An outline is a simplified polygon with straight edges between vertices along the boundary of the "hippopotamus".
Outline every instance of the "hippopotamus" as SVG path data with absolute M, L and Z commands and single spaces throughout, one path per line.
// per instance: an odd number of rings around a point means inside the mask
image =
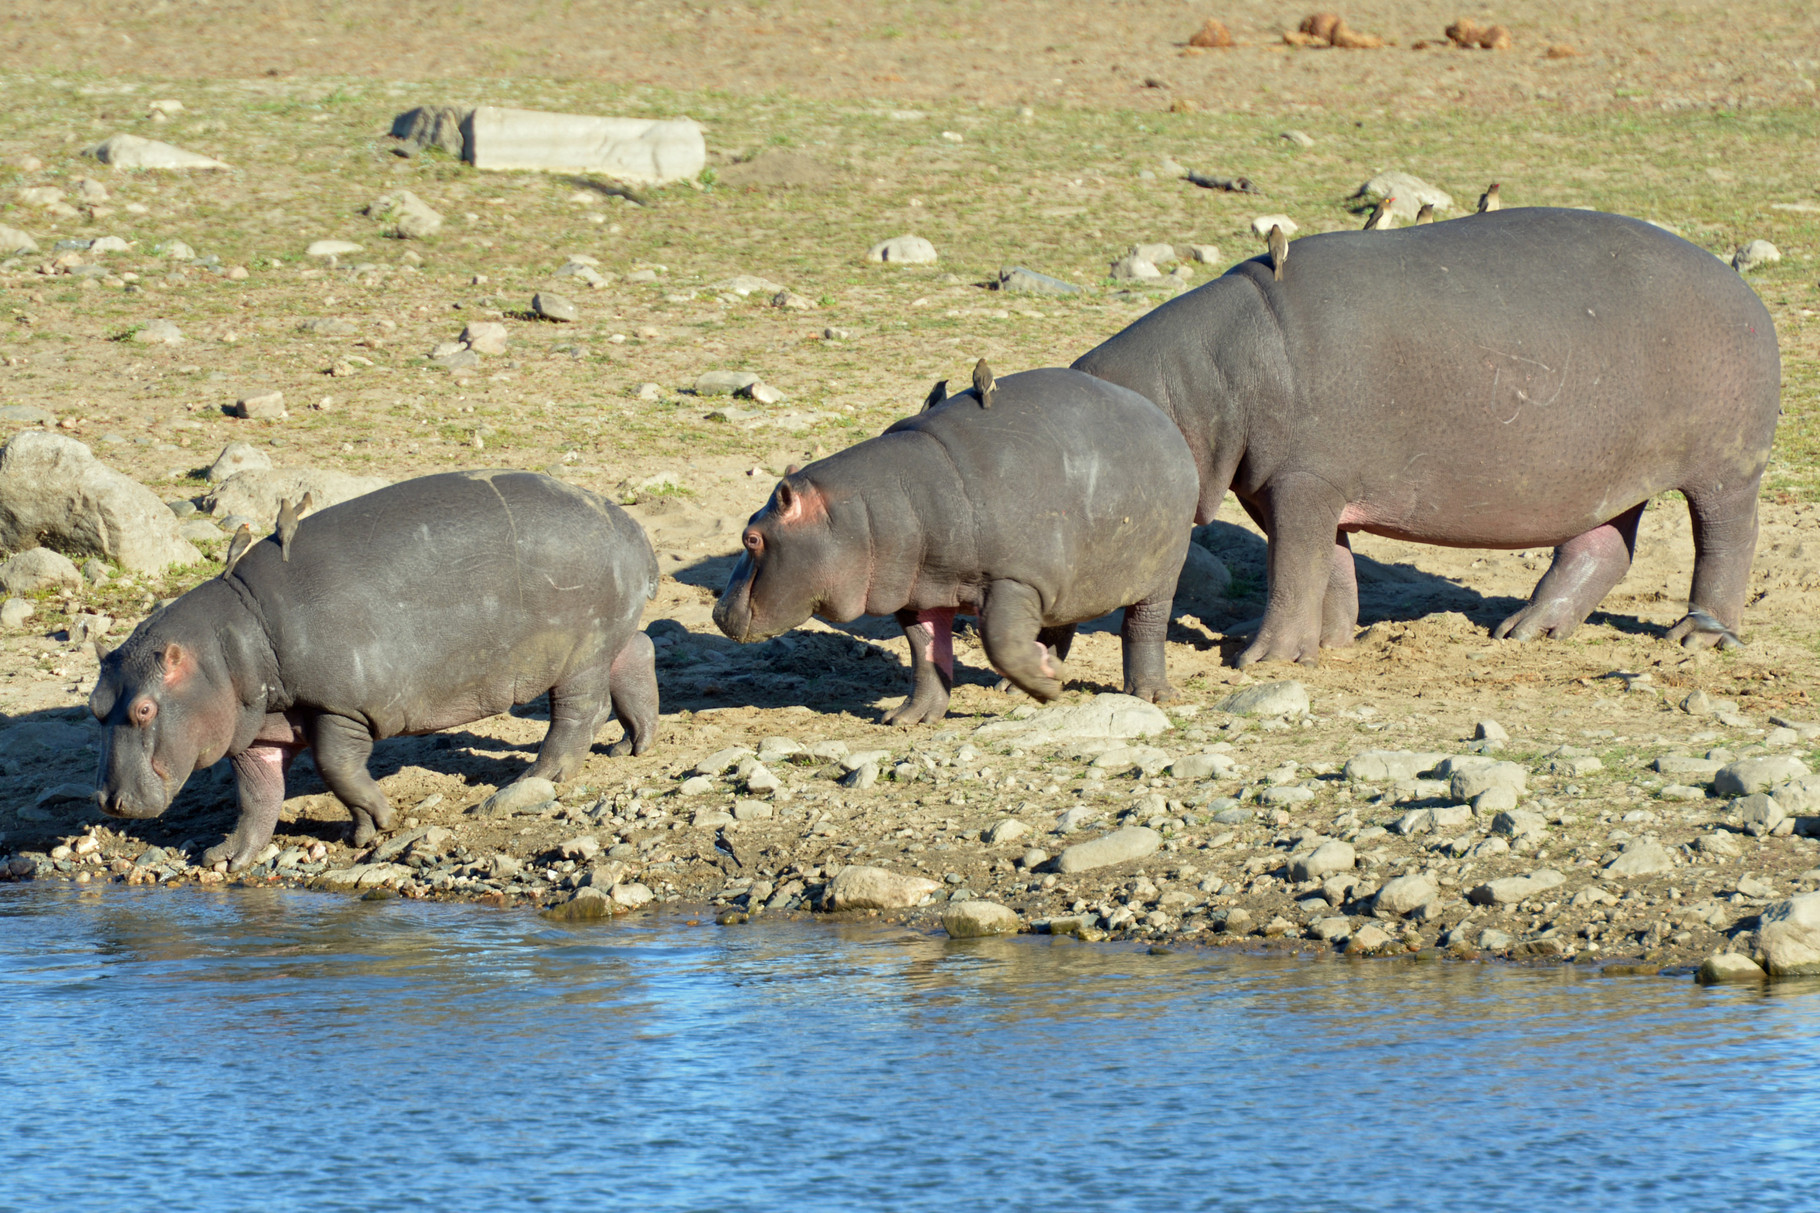
M 904 726 L 942 718 L 953 686 L 952 622 L 957 612 L 977 614 L 987 659 L 1008 681 L 1042 701 L 1059 696 L 1074 626 L 1122 607 L 1124 690 L 1153 702 L 1171 697 L 1163 656 L 1173 591 L 1185 557 L 1198 489 L 1194 463 L 1179 432 L 1153 404 L 1134 392 L 1077 372 L 1052 367 L 995 379 L 981 364 L 972 389 L 949 397 L 940 383 L 921 413 L 897 422 L 880 435 L 785 475 L 742 533 L 743 552 L 713 613 L 722 631 L 739 642 L 758 641 L 788 630 L 813 615 L 839 623 L 864 615 L 894 614 L 910 642 L 912 693 L 883 719 Z
M 235 566 L 149 616 L 103 663 L 89 706 L 104 727 L 97 795 L 103 811 L 122 818 L 155 818 L 168 807 L 191 772 L 228 757 L 237 780 L 240 815 L 233 832 L 202 859 L 244 868 L 269 841 L 283 805 L 285 773 L 299 751 L 310 747 L 323 780 L 351 811 L 355 846 L 389 826 L 393 810 L 365 766 L 376 739 L 427 733 L 480 720 L 549 693 L 551 725 L 525 776 L 566 781 L 581 768 L 599 726 L 616 713 L 626 732 L 609 754 L 644 753 L 652 744 L 658 708 L 653 645 L 637 624 L 659 581 L 655 557 L 643 530 L 617 506 L 585 490 L 527 471 L 474 471 L 425 476 L 370 493 L 301 519 L 285 546 L 275 534 L 250 546 Z
M 1337 232 L 1295 240 L 1277 278 L 1266 256 L 1240 263 L 1212 282 L 1162 305 L 1074 362 L 1074 368 L 1135 390 L 1160 406 L 1183 431 L 1200 471 L 1198 522 L 1211 520 L 1228 488 L 1268 536 L 1268 601 L 1258 636 L 1236 659 L 1315 662 L 1319 647 L 1350 645 L 1357 622 L 1357 589 L 1348 535 L 1356 531 L 1452 547 L 1557 548 L 1529 603 L 1495 628 L 1497 638 L 1569 635 L 1629 569 L 1641 514 L 1651 496 L 1678 489 L 1688 501 L 1696 550 L 1689 611 L 1667 634 L 1687 647 L 1736 642 L 1757 532 L 1757 496 L 1779 411 L 1780 369 L 1776 332 L 1764 305 L 1732 269 L 1703 249 L 1631 217 L 1568 209 L 1519 208 L 1393 231 Z

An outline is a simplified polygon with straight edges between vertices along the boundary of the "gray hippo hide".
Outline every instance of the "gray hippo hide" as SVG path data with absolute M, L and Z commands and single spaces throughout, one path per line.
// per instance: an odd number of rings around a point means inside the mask
M 167 808 L 191 772 L 228 756 L 237 778 L 241 814 L 234 832 L 203 859 L 243 868 L 270 839 L 282 808 L 285 774 L 297 752 L 311 746 L 324 782 L 352 811 L 355 846 L 389 826 L 392 809 L 365 767 L 375 740 L 465 725 L 550 693 L 551 726 L 526 776 L 562 781 L 580 769 L 599 726 L 616 712 L 626 732 L 610 753 L 644 752 L 652 743 L 658 708 L 653 645 L 637 624 L 659 578 L 652 549 L 638 524 L 603 498 L 539 474 L 494 471 L 443 474 L 412 480 L 336 505 L 298 523 L 285 561 L 277 535 L 255 543 L 234 568 L 150 616 L 104 662 L 89 706 L 105 727 L 99 773 L 100 807 L 117 818 L 155 818 Z
M 1180 427 L 1200 468 L 1199 521 L 1211 520 L 1228 488 L 1269 537 L 1269 595 L 1261 631 L 1237 661 L 1315 660 L 1319 646 L 1349 646 L 1357 624 L 1357 589 L 1347 534 L 1356 531 L 1455 547 L 1558 548 L 1528 605 L 1497 626 L 1497 637 L 1567 636 L 1629 570 L 1641 512 L 1652 495 L 1678 489 L 1688 500 L 1696 549 L 1689 612 L 1668 634 L 1688 647 L 1736 641 L 1757 534 L 1757 494 L 1779 412 L 1779 353 L 1772 320 L 1749 286 L 1713 255 L 1647 223 L 1594 211 L 1511 209 L 1390 232 L 1335 232 L 1296 241 L 1279 282 L 1265 257 L 1238 264 L 1217 280 L 1159 307 L 1078 360 L 1073 366 L 1153 399 Z
M 910 641 L 912 688 L 909 699 L 885 715 L 885 723 L 910 724 L 942 718 L 953 684 L 952 621 L 958 611 L 978 614 L 985 653 L 1001 675 L 1040 700 L 1057 697 L 1074 626 L 1121 607 L 1125 690 L 1153 701 L 1169 697 L 1163 650 L 1173 590 L 1184 560 L 1197 489 L 1194 464 L 1179 433 L 1151 403 L 1136 394 L 1070 370 L 1025 371 L 994 383 L 982 366 L 974 390 L 943 399 L 941 384 L 923 412 L 868 440 L 788 475 L 743 532 L 744 551 L 713 613 L 717 623 L 733 640 L 756 641 L 783 632 L 815 614 L 835 622 L 893 613 Z

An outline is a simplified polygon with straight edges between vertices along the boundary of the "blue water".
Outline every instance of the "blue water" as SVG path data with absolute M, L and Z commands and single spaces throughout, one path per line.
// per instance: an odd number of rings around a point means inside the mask
M 1146 953 L 1039 936 L 961 944 L 903 929 L 780 923 L 724 928 L 663 916 L 558 929 L 527 912 L 350 899 L 282 890 L 179 890 L 0 886 L 0 1209 L 1171 1210 L 1811 1210 L 1820 1205 L 1820 986 L 1702 990 L 1686 979 L 1590 978 L 1583 970 Z

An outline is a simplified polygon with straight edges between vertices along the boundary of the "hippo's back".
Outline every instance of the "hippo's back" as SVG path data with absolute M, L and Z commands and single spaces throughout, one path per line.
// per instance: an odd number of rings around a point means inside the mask
M 479 716 L 447 705 L 474 698 L 495 712 L 519 702 L 519 688 L 553 686 L 564 670 L 618 650 L 635 629 L 645 601 L 654 595 L 658 578 L 655 557 L 641 528 L 618 507 L 592 493 L 536 473 L 501 470 L 438 474 L 393 485 L 303 518 L 286 564 L 274 537 L 254 545 L 233 573 L 265 621 L 286 685 L 316 705 L 370 717 L 384 734 L 439 726 L 421 714 Z

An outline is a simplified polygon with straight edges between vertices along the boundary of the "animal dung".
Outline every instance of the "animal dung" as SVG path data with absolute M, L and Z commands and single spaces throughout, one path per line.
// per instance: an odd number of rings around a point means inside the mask
M 1507 50 L 1513 45 L 1513 38 L 1508 28 L 1500 24 L 1482 27 L 1469 18 L 1462 17 L 1445 28 L 1445 36 L 1456 45 L 1464 49 L 1480 48 L 1488 50 Z
M 1235 45 L 1228 27 L 1216 19 L 1208 18 L 1202 28 L 1189 39 L 1188 46 L 1199 48 L 1229 48 Z
M 1297 30 L 1284 33 L 1283 38 L 1287 44 L 1301 46 L 1330 46 L 1342 49 L 1376 49 L 1386 46 L 1384 39 L 1375 35 L 1362 34 L 1351 29 L 1339 15 L 1331 13 L 1316 13 L 1304 18 Z

